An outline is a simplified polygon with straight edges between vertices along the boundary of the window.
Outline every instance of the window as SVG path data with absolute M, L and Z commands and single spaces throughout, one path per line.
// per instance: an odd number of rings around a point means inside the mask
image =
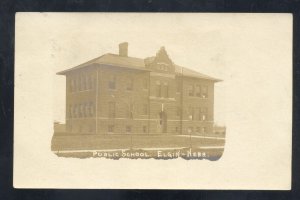
M 86 75 L 86 89 L 88 90 L 92 89 L 90 87 L 90 75 Z
M 179 107 L 177 107 L 176 112 L 176 116 L 180 116 L 181 114 L 181 108 Z
M 133 79 L 131 78 L 129 78 L 126 83 L 126 89 L 131 91 L 132 89 L 133 91 Z
M 193 85 L 189 85 L 188 88 L 188 95 L 190 96 L 194 96 L 194 86 Z
M 92 79 L 91 75 L 89 75 L 88 80 L 88 88 L 91 89 L 92 89 L 93 86 Z
M 147 126 L 143 126 L 143 133 L 146 133 L 147 131 Z
M 82 80 L 82 90 L 86 90 L 86 79 L 85 75 L 82 75 L 81 82 Z
M 85 103 L 85 117 L 89 117 L 90 115 L 90 107 L 89 103 Z
M 82 116 L 81 108 L 81 104 L 79 104 L 77 108 L 78 112 L 78 113 L 77 117 L 81 118 Z
M 193 131 L 193 127 L 189 127 L 188 129 L 188 133 L 191 134 Z
M 74 92 L 80 91 L 79 90 L 78 79 L 77 77 L 74 81 Z
M 198 127 L 197 126 L 196 131 L 198 134 L 202 132 L 201 131 L 200 127 Z
M 81 106 L 80 110 L 81 108 L 82 117 L 85 117 L 85 103 L 83 103 L 82 102 Z
M 127 118 L 132 119 L 133 119 L 133 103 L 130 103 L 127 108 Z
M 116 77 L 114 76 L 110 76 L 109 79 L 108 88 L 111 89 L 116 89 Z
M 81 109 L 82 117 L 83 117 L 87 116 L 85 114 L 85 103 L 82 103 L 81 105 Z
M 72 113 L 73 109 L 72 111 L 72 105 L 69 105 L 68 112 L 69 119 L 70 118 L 72 118 Z
M 143 89 L 148 89 L 148 79 L 143 79 Z
M 148 106 L 149 105 L 145 104 L 143 106 L 143 115 L 148 115 Z
M 198 108 L 198 119 L 201 120 L 202 120 L 202 109 L 200 108 Z
M 201 86 L 200 85 L 196 85 L 195 90 L 195 94 L 197 97 L 201 97 Z
M 77 116 L 77 106 L 76 104 L 73 108 L 73 117 L 76 118 Z
M 160 82 L 157 82 L 156 87 L 156 89 L 157 97 L 161 97 L 161 86 Z
M 79 75 L 78 79 L 77 84 L 78 91 L 81 91 L 81 77 Z
M 94 125 L 91 125 L 90 123 L 89 128 L 89 132 L 94 132 Z
M 179 80 L 177 80 L 176 85 L 176 92 L 179 93 L 180 93 L 181 86 L 181 82 L 180 84 Z
M 193 107 L 189 107 L 188 113 L 189 111 L 189 117 L 188 115 L 189 119 L 190 120 L 194 120 L 194 111 Z
M 71 81 L 71 92 L 75 92 L 76 88 L 75 81 L 73 78 Z
M 73 92 L 73 80 L 70 79 L 69 84 L 69 91 L 70 93 Z
M 202 98 L 207 98 L 208 96 L 208 87 L 206 86 L 202 86 Z
M 108 133 L 113 133 L 114 131 L 114 125 L 108 125 Z
M 202 128 L 202 133 L 205 133 L 203 134 L 207 133 L 207 128 L 205 127 Z
M 169 92 L 168 89 L 169 91 L 168 83 L 164 83 L 164 89 L 163 94 L 165 98 L 168 98 L 168 94 Z
M 109 102 L 108 109 L 108 114 L 110 118 L 114 118 L 115 116 L 115 102 Z
M 201 120 L 203 121 L 207 120 L 207 108 L 202 108 L 202 116 Z
M 94 106 L 93 102 L 90 102 L 89 105 L 89 109 L 90 113 L 89 111 L 90 116 L 93 116 L 94 114 Z
M 126 133 L 131 133 L 132 129 L 132 127 L 130 126 L 126 126 Z
M 206 119 L 207 121 L 207 111 L 208 113 L 207 108 L 200 108 L 199 111 L 199 120 L 205 121 Z
M 87 75 L 85 75 L 85 80 L 84 87 L 85 85 L 85 90 L 89 90 L 89 76 Z
M 175 132 L 178 133 L 178 127 L 175 127 Z
M 72 91 L 70 92 L 76 92 L 76 82 L 73 78 L 71 82 Z

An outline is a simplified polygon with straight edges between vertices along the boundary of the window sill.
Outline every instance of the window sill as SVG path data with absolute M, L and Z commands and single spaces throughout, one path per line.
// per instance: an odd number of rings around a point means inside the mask
M 188 97 L 192 98 L 203 99 L 208 99 L 208 97 L 205 97 L 193 96 L 188 95 Z
M 88 90 L 84 90 L 73 92 L 69 92 L 69 94 L 74 94 L 84 92 L 93 91 L 93 89 L 86 89 Z
M 158 100 L 164 100 L 175 101 L 175 98 L 171 98 L 159 97 L 151 96 L 148 98 Z

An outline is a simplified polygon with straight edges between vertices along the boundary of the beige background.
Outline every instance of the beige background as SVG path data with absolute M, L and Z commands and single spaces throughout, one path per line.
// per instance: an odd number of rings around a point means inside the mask
M 292 14 L 139 14 L 117 13 L 113 14 L 103 13 L 16 13 L 15 89 L 14 165 L 14 187 L 21 188 L 133 188 L 236 189 L 290 189 L 291 181 L 291 137 L 292 115 Z M 53 120 L 64 122 L 65 110 L 65 78 L 54 73 L 72 67 L 108 52 L 118 53 L 118 42 L 129 41 L 129 55 L 142 58 L 155 55 L 160 46 L 165 46 L 170 57 L 176 63 L 224 80 L 216 85 L 215 96 L 215 119 L 217 123 L 227 127 L 226 145 L 223 157 L 217 162 L 203 160 L 187 161 L 182 159 L 166 160 L 136 160 L 122 159 L 117 161 L 105 159 L 93 159 L 59 158 L 50 151 L 50 145 L 53 132 Z

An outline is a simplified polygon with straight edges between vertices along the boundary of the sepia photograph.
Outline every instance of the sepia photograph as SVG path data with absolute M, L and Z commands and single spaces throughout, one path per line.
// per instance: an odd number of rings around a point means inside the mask
M 214 124 L 214 84 L 221 82 L 221 80 L 175 64 L 168 55 L 165 47 L 161 47 L 154 56 L 142 59 L 128 55 L 129 47 L 128 41 L 118 44 L 119 53 L 108 53 L 72 68 L 56 73 L 66 77 L 66 118 L 65 123 L 54 122 L 54 133 L 52 141 L 52 150 L 59 156 L 102 156 L 112 158 L 124 157 L 135 158 L 172 158 L 176 157 L 193 158 L 207 158 L 213 160 L 219 159 L 223 152 L 225 140 L 225 127 Z
M 13 183 L 16 188 L 120 189 L 204 189 L 289 190 L 291 186 L 292 118 L 292 37 L 293 18 L 292 14 L 232 13 L 58 13 L 53 12 L 31 13 L 17 12 L 15 24 L 15 70 Z

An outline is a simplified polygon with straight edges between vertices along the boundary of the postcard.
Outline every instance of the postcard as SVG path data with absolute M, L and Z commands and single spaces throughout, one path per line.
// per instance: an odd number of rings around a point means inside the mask
M 291 186 L 292 111 L 292 14 L 191 13 L 22 13 L 16 13 L 15 54 L 14 180 L 15 188 L 66 188 L 129 189 L 232 189 L 289 190 Z

